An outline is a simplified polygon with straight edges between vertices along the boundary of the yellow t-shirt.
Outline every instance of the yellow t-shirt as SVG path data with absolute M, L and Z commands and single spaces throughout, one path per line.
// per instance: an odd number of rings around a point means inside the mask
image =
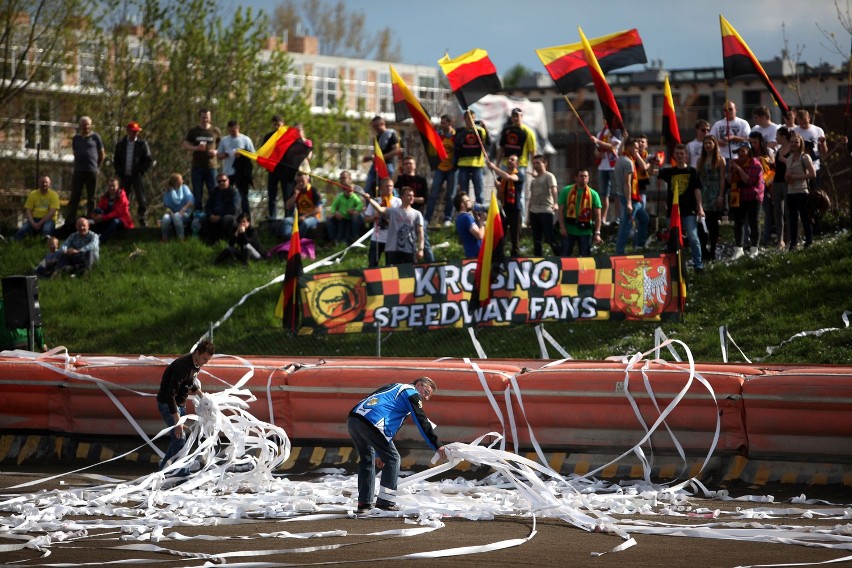
M 60 205 L 60 201 L 58 193 L 52 189 L 48 189 L 47 194 L 43 194 L 40 190 L 36 189 L 29 193 L 23 208 L 31 210 L 34 219 L 41 219 L 52 209 L 56 210 L 53 216 L 53 221 L 56 222 L 58 218 L 58 213 Z

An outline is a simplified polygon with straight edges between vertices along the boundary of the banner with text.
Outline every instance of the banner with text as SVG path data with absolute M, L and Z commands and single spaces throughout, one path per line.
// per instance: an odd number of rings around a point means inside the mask
M 640 256 L 621 256 L 590 258 L 560 257 L 510 259 L 501 265 L 492 284 L 494 297 L 487 306 L 474 309 L 470 303 L 476 260 L 468 260 L 442 264 L 406 265 L 329 273 L 303 275 L 299 282 L 302 296 L 303 319 L 299 334 L 328 333 L 355 333 L 380 327 L 386 330 L 434 329 L 452 327 L 519 325 L 561 321 L 626 320 L 676 321 L 680 319 L 676 286 L 672 287 L 672 279 L 677 273 L 675 254 Z

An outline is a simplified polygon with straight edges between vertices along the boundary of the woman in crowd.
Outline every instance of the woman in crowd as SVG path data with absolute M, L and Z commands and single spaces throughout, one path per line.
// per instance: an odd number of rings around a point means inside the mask
M 750 146 L 746 145 L 740 147 L 737 151 L 737 158 L 732 161 L 728 174 L 731 190 L 729 196 L 729 203 L 734 220 L 735 247 L 733 256 L 734 260 L 744 255 L 744 246 L 749 245 L 749 256 L 755 256 L 758 251 L 759 232 L 758 227 L 758 216 L 764 193 L 764 179 L 763 168 L 760 161 L 756 159 Z M 749 240 L 744 243 L 744 223 L 748 223 L 749 229 Z
M 798 243 L 798 217 L 802 222 L 806 248 L 811 244 L 813 236 L 813 228 L 811 224 L 808 209 L 808 181 L 816 177 L 816 172 L 811 158 L 805 151 L 804 139 L 796 133 L 790 133 L 790 152 L 787 156 L 786 161 L 787 202 L 789 239 L 789 251 L 795 250 Z
M 766 142 L 761 133 L 757 131 L 752 131 L 749 135 L 749 139 L 755 158 L 760 162 L 763 169 L 764 179 L 764 195 L 762 203 L 762 208 L 764 215 L 764 226 L 762 242 L 764 248 L 770 244 L 772 233 L 778 235 L 778 231 L 775 225 L 774 218 L 774 210 L 772 193 L 775 174 L 775 154 L 773 150 L 767 146 Z
M 725 206 L 726 162 L 719 149 L 718 142 L 714 135 L 706 135 L 702 143 L 702 149 L 697 164 L 697 168 L 702 185 L 702 205 L 705 215 L 706 233 L 703 227 L 699 227 L 699 234 L 702 250 L 702 259 L 715 260 L 721 219 Z
M 120 181 L 116 176 L 109 178 L 106 192 L 101 196 L 94 211 L 91 230 L 99 235 L 99 243 L 104 244 L 115 231 L 125 229 L 132 229 L 134 225 L 129 210 L 129 202 L 124 190 L 120 188 Z
M 774 212 L 774 219 L 778 241 L 778 248 L 783 251 L 789 241 L 789 230 L 786 209 L 787 188 L 786 171 L 787 156 L 790 150 L 790 139 L 791 131 L 784 127 L 780 127 L 776 132 L 776 144 L 775 176 L 772 189 Z
M 168 185 L 163 194 L 163 201 L 166 211 L 161 220 L 162 242 L 168 241 L 173 226 L 177 238 L 185 241 L 185 227 L 190 221 L 194 205 L 194 197 L 191 190 L 184 184 L 181 174 L 174 173 L 169 176 Z

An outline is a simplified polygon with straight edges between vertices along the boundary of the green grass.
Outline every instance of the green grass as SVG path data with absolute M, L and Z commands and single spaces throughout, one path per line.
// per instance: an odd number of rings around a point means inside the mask
M 73 353 L 175 354 L 186 350 L 248 292 L 264 285 L 283 272 L 282 261 L 216 267 L 212 261 L 221 247 L 210 247 L 198 241 L 160 243 L 155 230 L 124 236 L 102 247 L 100 264 L 90 273 L 78 279 L 64 276 L 38 282 L 47 344 L 65 346 Z M 748 357 L 770 363 L 849 363 L 852 359 L 852 330 L 847 329 L 796 339 L 769 355 L 766 350 L 802 331 L 842 326 L 841 313 L 852 308 L 852 243 L 845 234 L 821 239 L 809 250 L 793 253 L 768 252 L 757 258 L 711 264 L 703 274 L 689 274 L 687 308 L 684 323 L 662 325 L 667 336 L 686 342 L 698 361 L 721 361 L 718 327 L 724 324 Z M 252 296 L 213 332 L 219 352 L 292 356 L 375 356 L 376 336 L 370 333 L 333 337 L 293 337 L 285 333 L 272 312 L 281 287 L 275 284 Z M 574 358 L 597 359 L 652 349 L 656 323 L 616 322 L 591 322 L 570 324 L 545 324 L 545 328 Z M 382 356 L 451 357 L 476 356 L 466 330 L 449 330 L 382 334 Z M 490 358 L 541 356 L 533 327 L 477 329 L 477 335 Z M 35 241 L 0 243 L 0 276 L 29 273 L 45 253 L 42 243 Z M 439 260 L 462 256 L 451 229 L 429 230 L 433 245 L 447 240 L 451 246 L 435 250 Z M 337 265 L 334 270 L 364 267 L 366 252 L 355 251 Z M 743 358 L 731 345 L 730 359 L 739 362 Z M 319 247 L 318 258 L 326 257 L 333 250 Z M 551 358 L 559 354 L 550 348 Z

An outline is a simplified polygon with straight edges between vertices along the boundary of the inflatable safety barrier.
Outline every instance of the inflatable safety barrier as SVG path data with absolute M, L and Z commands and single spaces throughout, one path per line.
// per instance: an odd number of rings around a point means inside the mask
M 202 368 L 202 390 L 216 393 L 237 384 L 254 396 L 249 409 L 256 418 L 282 426 L 297 446 L 348 446 L 345 418 L 356 402 L 381 385 L 429 376 L 437 382 L 438 390 L 425 407 L 443 441 L 469 441 L 490 431 L 503 434 L 507 449 L 614 455 L 637 446 L 669 455 L 755 457 L 804 461 L 828 458 L 839 463 L 852 462 L 852 366 L 786 366 L 769 369 L 743 364 L 697 364 L 692 375 L 687 364 L 652 360 L 632 366 L 625 361 L 581 361 L 342 358 L 332 360 L 218 356 Z M 22 352 L 4 352 L 0 357 L 0 434 L 18 435 L 23 433 L 146 437 L 163 429 L 155 398 L 164 368 L 174 357 L 40 355 Z M 402 448 L 422 446 L 415 427 L 405 425 L 396 439 Z

